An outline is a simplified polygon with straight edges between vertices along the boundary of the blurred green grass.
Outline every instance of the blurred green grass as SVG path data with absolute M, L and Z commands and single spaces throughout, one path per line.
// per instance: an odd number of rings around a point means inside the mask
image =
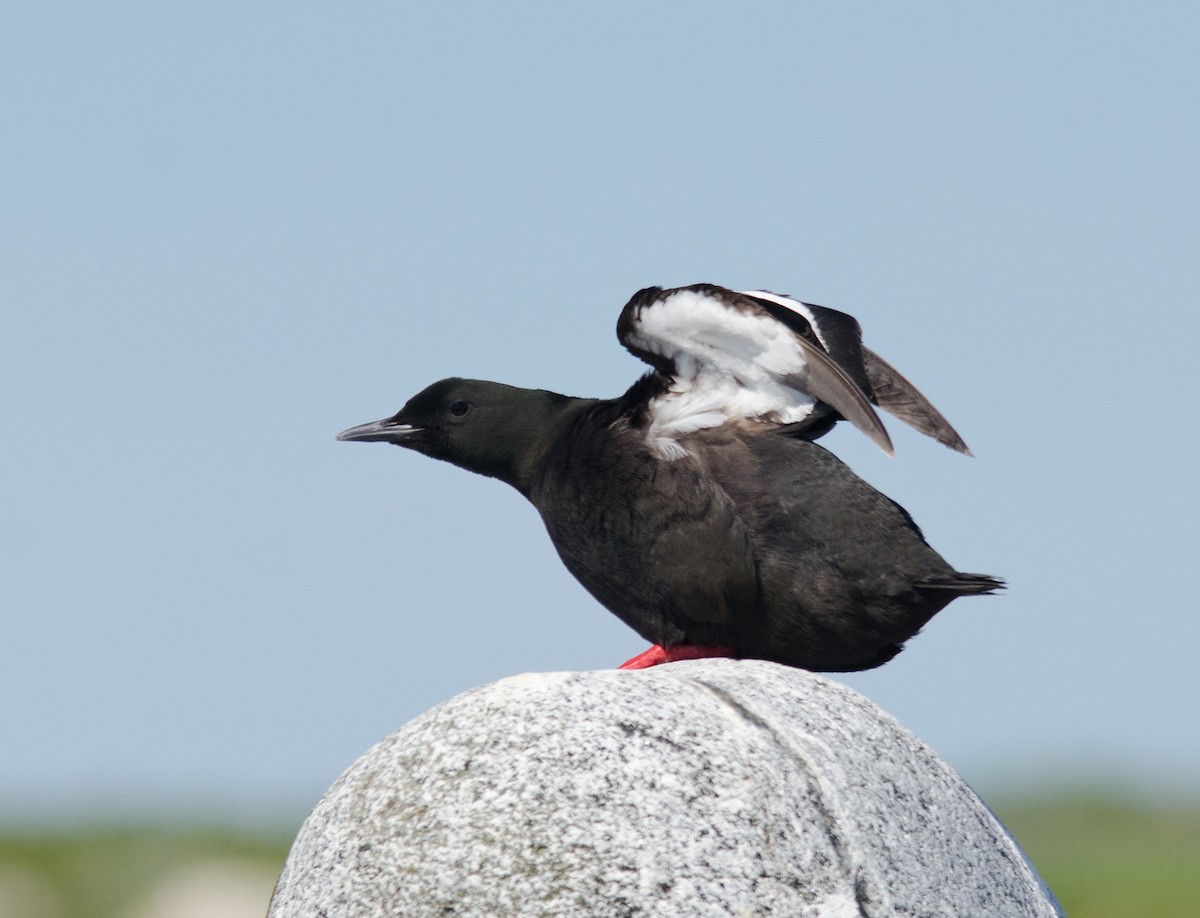
M 992 805 L 995 812 L 1009 830 L 1071 918 L 1195 918 L 1200 915 L 1200 804 L 1194 801 L 1143 802 L 1113 794 L 1087 793 L 1013 799 Z
M 284 862 L 292 838 L 281 834 L 256 835 L 218 828 L 182 828 L 98 825 L 69 829 L 0 831 L 0 918 L 125 918 L 132 915 L 158 915 L 171 911 L 162 906 L 163 892 L 198 868 L 210 867 L 207 877 L 230 877 L 232 886 L 250 887 L 249 899 L 262 899 L 256 915 L 264 916 L 271 887 Z
M 993 807 L 1072 918 L 1194 918 L 1200 914 L 1200 804 L 1145 803 L 1114 795 L 1094 794 L 1077 796 L 1061 795 L 1007 799 Z M 155 889 L 194 864 L 236 864 L 252 869 L 262 896 L 269 895 L 270 880 L 280 871 L 292 838 L 282 833 L 254 834 L 229 830 L 94 826 L 75 829 L 0 831 L 0 918 L 120 918 L 167 913 L 147 906 Z

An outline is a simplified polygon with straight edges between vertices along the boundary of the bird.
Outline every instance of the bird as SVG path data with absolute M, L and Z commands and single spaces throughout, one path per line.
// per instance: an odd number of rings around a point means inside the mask
M 443 379 L 418 392 L 392 417 L 349 428 L 336 436 L 341 441 L 387 442 L 510 484 L 535 506 L 564 565 L 592 596 L 653 646 L 620 666 L 632 670 L 685 659 L 719 656 L 762 659 L 815 671 L 840 672 L 871 669 L 890 661 L 935 614 L 957 597 L 1000 591 L 1005 582 L 990 575 L 958 572 L 930 546 L 908 512 L 864 481 L 815 440 L 845 418 L 890 454 L 894 449 L 873 405 L 877 405 L 955 450 L 970 453 L 950 424 L 909 381 L 862 344 L 860 326 L 851 315 L 764 291 L 740 292 L 708 283 L 675 288 L 648 287 L 634 294 L 618 317 L 617 339 L 651 368 L 616 399 L 585 398 L 461 377 Z

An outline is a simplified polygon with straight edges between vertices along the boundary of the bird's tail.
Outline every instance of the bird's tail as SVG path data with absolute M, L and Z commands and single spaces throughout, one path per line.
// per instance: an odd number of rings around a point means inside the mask
M 1006 588 L 1005 580 L 987 575 L 974 573 L 954 572 L 949 574 L 926 577 L 916 583 L 916 588 L 937 591 L 945 590 L 961 595 L 991 594 Z

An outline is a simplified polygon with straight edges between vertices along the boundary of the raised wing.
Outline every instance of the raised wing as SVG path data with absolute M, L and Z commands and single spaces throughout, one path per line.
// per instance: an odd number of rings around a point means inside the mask
M 795 428 L 798 432 L 828 417 L 830 407 L 859 428 L 888 454 L 893 454 L 890 439 L 869 400 L 869 383 L 856 321 L 841 313 L 842 322 L 830 324 L 828 345 L 805 313 L 779 302 L 782 298 L 761 292 L 742 294 L 714 285 L 702 284 L 666 290 L 654 286 L 638 292 L 624 308 L 618 321 L 618 338 L 626 348 L 656 369 L 668 382 L 648 403 L 648 439 L 663 456 L 678 456 L 684 452 L 676 439 L 697 430 L 729 423 L 755 423 Z

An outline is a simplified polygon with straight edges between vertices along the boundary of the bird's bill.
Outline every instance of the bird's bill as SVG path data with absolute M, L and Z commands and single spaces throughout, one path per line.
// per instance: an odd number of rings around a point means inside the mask
M 393 419 L 389 418 L 352 427 L 339 433 L 335 438 L 340 441 L 379 442 L 387 442 L 400 444 L 423 429 L 409 424 L 400 423 Z

